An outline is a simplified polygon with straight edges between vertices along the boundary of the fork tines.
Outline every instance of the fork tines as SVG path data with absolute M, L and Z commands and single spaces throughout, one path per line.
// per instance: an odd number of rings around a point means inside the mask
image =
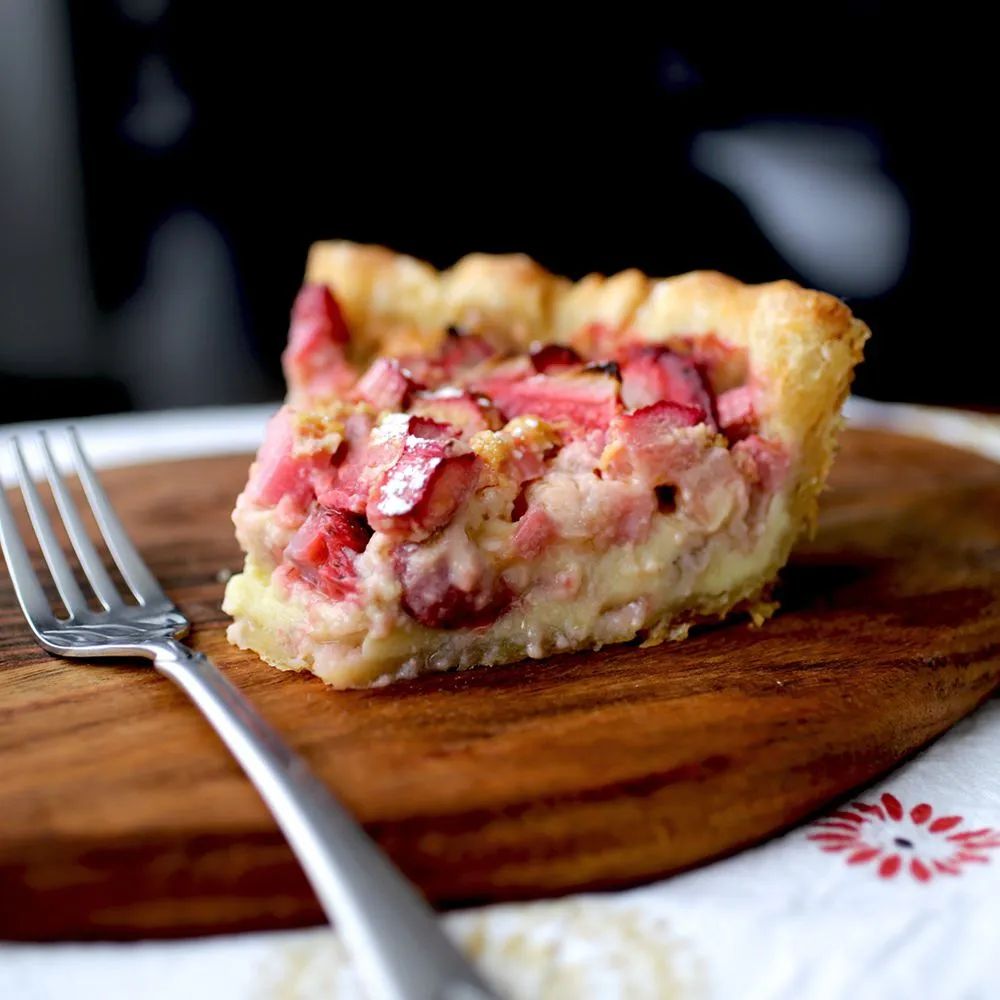
M 92 513 L 109 552 L 137 601 L 142 605 L 167 602 L 167 598 L 131 542 L 84 453 L 75 428 L 67 428 L 73 470 L 81 482 Z M 84 619 L 93 614 L 63 549 L 38 489 L 31 476 L 20 439 L 15 436 L 9 439 L 13 462 L 28 515 L 53 581 L 71 620 Z M 56 463 L 46 432 L 41 430 L 37 438 L 47 479 L 61 519 L 86 580 L 104 609 L 112 611 L 123 606 L 124 601 L 88 534 L 81 514 Z M 0 488 L 0 541 L 19 602 L 30 623 L 37 628 L 55 624 L 56 620 L 33 567 L 5 492 Z

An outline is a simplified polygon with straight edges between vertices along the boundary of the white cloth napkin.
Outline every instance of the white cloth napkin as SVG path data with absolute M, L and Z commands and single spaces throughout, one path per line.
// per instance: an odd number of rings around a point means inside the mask
M 838 998 L 990 998 L 1000 996 L 1000 700 L 992 701 L 886 780 L 827 811 L 825 816 L 755 849 L 682 876 L 628 892 L 477 909 L 443 917 L 446 927 L 510 997 L 625 1000 L 673 997 L 823 1000 Z M 363 997 L 346 952 L 328 929 L 163 943 L 62 945 L 0 945 L 0 997 L 27 1000 L 72 997 L 76 1000 L 167 1000 L 303 1000 Z M 995 421 L 853 400 L 850 413 L 857 422 L 910 426 L 908 412 L 921 431 L 1000 457 L 1000 434 Z M 89 446 L 103 459 L 132 453 L 113 432 L 102 444 L 83 427 Z M 264 417 L 257 408 L 233 414 L 231 426 L 248 436 Z

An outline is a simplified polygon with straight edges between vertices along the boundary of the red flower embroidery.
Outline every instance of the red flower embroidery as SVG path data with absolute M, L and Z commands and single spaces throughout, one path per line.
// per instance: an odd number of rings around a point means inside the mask
M 928 882 L 935 874 L 958 875 L 964 865 L 989 862 L 988 851 L 1000 846 L 1000 831 L 988 828 L 961 831 L 962 816 L 950 815 L 934 818 L 933 808 L 927 803 L 917 804 L 907 812 L 900 801 L 890 793 L 884 793 L 877 804 L 854 802 L 850 807 L 833 812 L 815 823 L 808 838 L 826 852 L 846 852 L 846 864 L 859 865 L 874 862 L 879 876 L 889 880 L 903 870 L 918 882 Z

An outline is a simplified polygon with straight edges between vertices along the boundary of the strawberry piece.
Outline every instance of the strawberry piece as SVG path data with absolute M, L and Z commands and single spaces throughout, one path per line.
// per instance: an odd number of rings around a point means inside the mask
M 453 325 L 447 328 L 447 336 L 440 352 L 440 360 L 448 376 L 453 377 L 459 370 L 473 367 L 493 356 L 497 351 L 480 335 L 463 333 Z
M 293 456 L 294 432 L 289 410 L 283 406 L 270 420 L 262 443 L 253 466 L 247 487 L 247 493 L 254 502 L 264 506 L 274 506 L 284 497 L 289 497 L 292 503 L 303 508 L 312 500 L 313 492 L 311 477 L 317 466 L 317 459 Z
M 553 425 L 565 427 L 572 433 L 593 429 L 606 429 L 619 409 L 619 384 L 616 379 L 602 374 L 548 375 L 538 374 L 518 382 L 494 385 L 491 397 L 507 420 L 522 415 L 535 416 Z
M 448 439 L 420 437 L 411 432 L 406 439 L 398 459 L 387 470 L 367 506 L 368 519 L 376 530 L 415 537 L 429 535 L 449 522 L 471 492 L 479 476 L 479 459 L 474 453 L 454 454 L 454 442 Z M 433 421 L 427 421 L 427 425 L 442 426 Z M 411 424 L 425 418 L 411 418 Z
M 698 407 L 710 418 L 713 411 L 711 397 L 694 362 L 663 347 L 638 346 L 628 350 L 622 365 L 622 399 L 627 408 L 632 409 L 647 406 L 660 401 L 666 401 Z
M 725 391 L 716 400 L 719 426 L 731 443 L 741 440 L 756 432 L 758 422 L 755 406 L 755 393 L 751 385 L 745 385 Z
M 394 569 L 402 587 L 401 604 L 404 611 L 421 624 L 431 628 L 481 627 L 490 624 L 508 609 L 515 595 L 502 580 L 496 582 L 480 572 L 471 588 L 460 586 L 452 575 L 452 562 L 448 548 L 443 548 L 434 554 L 424 551 L 423 545 L 408 543 L 398 547 L 393 557 Z
M 545 373 L 552 370 L 576 366 L 582 364 L 582 358 L 572 347 L 556 344 L 549 344 L 533 349 L 530 354 L 531 361 L 536 371 L 540 373 Z
M 340 309 L 330 290 L 324 285 L 307 284 L 302 287 L 293 306 L 288 344 L 282 356 L 282 363 L 289 386 L 313 394 L 342 392 L 354 382 L 355 372 L 347 361 L 344 349 L 349 340 L 349 331 Z
M 436 421 L 442 421 L 458 429 L 467 437 L 480 431 L 500 429 L 501 421 L 499 415 L 486 398 L 476 396 L 464 390 L 449 387 L 433 392 L 418 393 L 410 405 L 410 413 L 425 417 L 429 417 Z
M 355 395 L 381 411 L 398 411 L 404 409 L 412 393 L 420 387 L 408 369 L 404 368 L 397 359 L 377 358 L 355 386 Z
M 285 551 L 285 560 L 296 569 L 300 576 L 330 598 L 340 601 L 355 592 L 356 571 L 354 565 L 356 554 L 364 551 L 372 532 L 362 518 L 350 513 L 316 505 L 289 543 Z

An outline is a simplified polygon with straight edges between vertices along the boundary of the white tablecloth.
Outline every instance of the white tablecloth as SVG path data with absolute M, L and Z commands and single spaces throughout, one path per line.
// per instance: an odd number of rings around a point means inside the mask
M 442 917 L 447 928 L 511 996 L 557 998 L 737 997 L 773 1000 L 824 1000 L 828 998 L 984 998 L 1000 996 L 1000 701 L 993 700 L 918 757 L 849 803 L 831 809 L 826 817 L 752 850 L 684 875 L 631 891 L 471 910 Z M 97 1000 L 183 998 L 187 1000 L 302 1000 L 363 996 L 342 947 L 328 929 L 163 943 L 60 945 L 0 945 L 0 998 Z M 151 459 L 250 450 L 256 443 L 270 406 L 94 419 L 79 424 L 94 460 L 110 466 Z M 887 426 L 960 444 L 1000 460 L 1000 423 L 995 419 L 854 399 L 847 410 L 854 423 Z

